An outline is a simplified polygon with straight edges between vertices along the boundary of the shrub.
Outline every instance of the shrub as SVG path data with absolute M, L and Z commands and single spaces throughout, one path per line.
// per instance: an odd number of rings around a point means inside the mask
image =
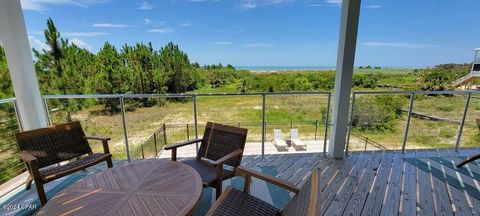
M 353 126 L 363 131 L 369 130 L 370 131 L 384 131 L 388 130 L 392 131 L 395 130 L 395 121 L 401 114 L 401 105 L 404 100 L 402 97 L 383 96 L 361 96 L 355 99 L 354 112 L 352 122 Z

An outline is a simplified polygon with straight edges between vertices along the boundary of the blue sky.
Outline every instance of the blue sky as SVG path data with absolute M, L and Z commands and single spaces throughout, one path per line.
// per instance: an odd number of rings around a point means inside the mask
M 221 63 L 242 66 L 334 66 L 336 62 L 339 29 L 341 0 L 152 0 L 144 1 L 120 0 L 21 0 L 24 13 L 31 46 L 37 48 L 45 47 L 42 32 L 46 25 L 46 19 L 51 16 L 64 37 L 80 46 L 96 53 L 106 40 L 120 48 L 124 43 L 151 42 L 156 49 L 171 41 L 176 43 L 189 54 L 190 60 L 205 64 Z M 480 46 L 479 12 L 480 0 L 404 0 L 400 1 L 388 0 L 363 0 L 359 30 L 356 61 L 356 65 L 405 66 L 430 66 L 436 64 L 470 62 L 473 57 L 472 49 Z

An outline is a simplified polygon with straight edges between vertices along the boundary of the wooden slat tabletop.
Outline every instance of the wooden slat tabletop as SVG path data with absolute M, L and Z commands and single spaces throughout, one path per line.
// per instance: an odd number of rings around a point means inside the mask
M 202 189 L 202 183 L 199 174 L 192 168 L 184 164 L 168 160 L 146 160 L 133 162 L 122 166 L 113 167 L 102 172 L 94 173 L 88 176 L 67 188 L 48 201 L 47 205 L 40 209 L 37 215 L 190 215 L 200 200 Z

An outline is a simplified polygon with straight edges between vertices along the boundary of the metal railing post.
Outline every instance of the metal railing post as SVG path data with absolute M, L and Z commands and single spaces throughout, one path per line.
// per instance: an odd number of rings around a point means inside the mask
M 329 124 L 330 106 L 331 102 L 331 94 L 329 91 L 328 96 L 327 103 L 327 107 L 325 121 L 325 128 L 324 139 L 323 154 L 326 155 L 326 149 L 327 143 L 328 137 L 327 139 L 328 134 Z
M 318 120 L 316 120 L 315 123 L 315 127 L 314 140 L 317 140 L 317 136 L 318 126 Z
M 368 150 L 367 149 L 368 142 L 368 138 L 367 136 L 365 140 L 365 144 L 364 151 Z
M 468 109 L 470 102 L 472 93 L 470 92 L 469 91 L 466 102 L 465 103 L 464 112 L 463 114 L 461 123 L 459 128 L 455 146 L 455 151 L 458 151 L 464 126 L 468 110 Z
M 189 135 L 189 125 L 187 122 L 186 126 L 187 134 L 187 140 L 190 140 Z
M 126 120 L 126 115 L 125 110 L 124 99 L 122 95 L 120 98 L 120 103 L 122 115 L 122 122 L 124 133 L 125 144 L 127 156 L 128 162 L 131 162 L 130 154 L 129 149 L 128 134 Z
M 43 101 L 42 99 L 44 107 L 46 116 L 47 118 L 47 125 L 50 126 L 51 124 L 51 118 L 49 113 L 48 100 L 47 98 L 43 98 Z
M 15 98 L 13 101 L 13 106 L 17 122 L 20 132 L 23 131 L 23 126 L 21 122 L 21 118 L 18 112 L 18 106 Z
M 402 154 L 406 153 L 405 152 L 406 144 L 407 142 L 409 129 L 411 120 L 411 116 L 413 108 L 414 98 L 415 97 L 415 93 L 411 93 L 409 105 L 409 107 L 407 119 L 404 136 L 403 139 L 402 150 Z
M 144 146 L 142 143 L 141 147 L 142 159 L 145 159 L 144 152 Z
M 265 113 L 266 105 L 266 95 L 264 94 L 262 94 L 262 158 L 264 157 L 265 151 L 265 143 L 266 123 L 265 121 L 266 117 Z
M 156 133 L 156 131 L 153 135 L 154 142 L 155 156 L 156 158 L 158 155 L 157 142 Z
M 353 118 L 355 102 L 356 93 L 354 91 L 352 95 L 352 100 L 350 113 L 350 117 L 348 127 L 347 136 L 347 140 L 346 145 L 345 154 L 348 155 L 349 147 L 349 145 L 351 134 L 352 129 L 353 125 Z
M 166 147 L 167 143 L 167 139 L 166 130 L 166 125 L 164 122 L 162 128 L 163 130 L 163 134 L 164 144 Z
M 194 119 L 195 135 L 195 139 L 198 139 L 198 127 L 197 110 L 197 97 L 195 94 L 193 97 L 193 103 L 194 115 Z M 196 143 L 196 154 L 198 154 L 198 151 L 199 147 L 198 143 Z

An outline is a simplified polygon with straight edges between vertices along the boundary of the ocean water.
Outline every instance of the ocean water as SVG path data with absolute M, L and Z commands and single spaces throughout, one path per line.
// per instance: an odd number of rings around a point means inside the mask
M 248 70 L 254 72 L 272 72 L 293 71 L 309 71 L 314 70 L 318 71 L 319 70 L 324 71 L 331 70 L 335 70 L 335 66 L 235 66 L 236 69 L 241 69 Z

